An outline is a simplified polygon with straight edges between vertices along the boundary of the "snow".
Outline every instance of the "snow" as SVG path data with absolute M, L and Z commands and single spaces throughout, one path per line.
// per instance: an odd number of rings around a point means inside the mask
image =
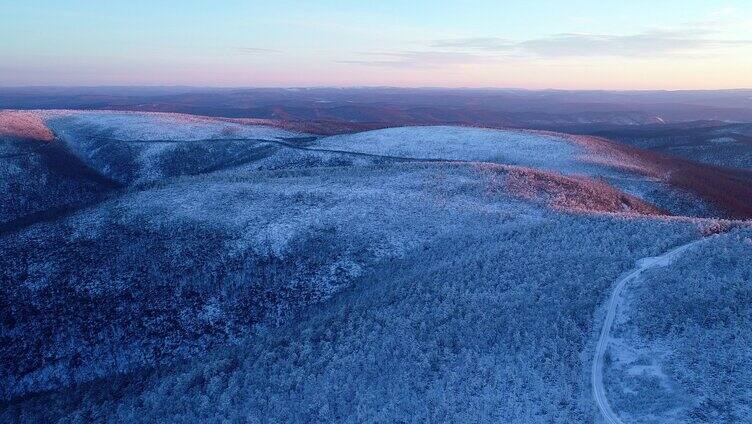
M 416 159 L 487 162 L 532 168 L 537 171 L 549 171 L 578 178 L 582 176 L 590 177 L 590 181 L 581 180 L 583 187 L 609 186 L 636 197 L 645 203 L 673 213 L 700 214 L 714 212 L 705 202 L 685 191 L 674 190 L 659 179 L 641 175 L 642 168 L 649 165 L 636 158 L 623 154 L 615 154 L 608 144 L 589 138 L 546 132 L 447 126 L 416 126 L 392 128 L 321 138 L 313 144 L 316 148 L 340 151 L 351 151 L 366 155 L 378 155 Z M 613 206 L 607 210 L 616 210 Z
M 216 118 L 170 113 L 124 112 L 119 111 L 61 112 L 49 111 L 45 113 L 48 122 L 53 126 L 56 118 L 63 116 L 71 117 L 75 125 L 87 126 L 94 132 L 116 139 L 131 141 L 165 140 L 184 141 L 192 141 L 212 139 L 227 139 L 238 138 L 261 139 L 273 139 L 302 136 L 302 134 L 264 125 L 245 125 Z
M 391 128 L 322 138 L 317 141 L 316 146 L 323 149 L 344 150 L 369 154 L 395 156 L 418 159 L 435 159 L 477 161 L 484 161 L 572 173 L 585 171 L 587 167 L 578 160 L 577 156 L 585 153 L 584 149 L 562 138 L 523 131 L 489 129 L 469 127 L 441 126 L 419 126 Z
M 716 144 L 733 144 L 737 142 L 735 138 L 727 136 L 723 137 L 714 138 L 708 141 L 711 143 Z M 697 148 L 706 148 L 703 146 L 697 146 Z
M 180 175 L 193 174 L 259 159 L 270 153 L 269 146 L 258 140 L 277 140 L 290 137 L 299 137 L 305 135 L 269 126 L 231 122 L 220 119 L 178 114 L 102 111 L 91 112 L 79 111 L 45 111 L 40 112 L 49 126 L 54 128 L 67 148 L 87 164 L 107 177 L 126 185 L 152 182 Z
M 635 268 L 614 283 L 614 288 L 606 307 L 605 318 L 595 350 L 591 373 L 591 382 L 595 401 L 606 422 L 610 424 L 623 424 L 619 412 L 612 407 L 612 403 L 608 399 L 604 384 L 604 369 L 605 355 L 612 340 L 610 333 L 616 320 L 617 312 L 622 303 L 624 292 L 630 284 L 634 285 L 642 278 L 642 274 L 654 268 L 666 267 L 671 264 L 686 251 L 705 241 L 700 239 L 676 247 L 660 255 L 642 258 L 636 261 Z
M 749 330 L 752 326 L 752 304 L 748 300 L 751 293 L 749 259 L 751 251 L 745 241 L 751 231 L 747 228 L 726 228 L 727 233 L 713 235 L 667 261 L 652 259 L 644 263 L 658 267 L 649 271 L 624 294 L 625 308 L 620 307 L 623 318 L 616 323 L 614 330 L 619 332 L 619 344 L 610 348 L 615 361 L 610 362 L 605 383 L 615 406 L 629 422 L 750 422 L 752 414 L 748 403 L 752 370 L 747 366 L 752 358 Z M 696 420 L 695 417 L 716 417 L 711 420 Z M 630 358 L 624 351 L 635 352 Z
M 678 257 L 655 256 L 700 236 L 695 222 L 619 215 L 594 215 L 591 210 L 619 211 L 629 198 L 604 184 L 575 174 L 610 176 L 608 168 L 583 162 L 584 147 L 556 134 L 459 127 L 405 127 L 332 137 L 286 146 L 274 140 L 296 134 L 269 127 L 173 114 L 56 111 L 40 114 L 59 136 L 53 143 L 12 142 L 3 151 L 23 156 L 3 159 L 2 175 L 25 184 L 1 186 L 6 204 L 21 193 L 35 202 L 11 207 L 23 213 L 57 206 L 52 198 L 79 202 L 69 212 L 0 234 L 0 329 L 7 343 L 0 347 L 0 422 L 66 422 L 92 418 L 115 422 L 244 422 L 248 417 L 269 422 L 395 421 L 450 422 L 595 422 L 597 411 L 590 396 L 589 371 L 601 319 L 598 312 L 626 268 L 649 268 L 642 288 L 630 284 L 625 295 L 634 301 L 615 326 L 640 325 L 677 356 L 676 366 L 662 357 L 642 360 L 656 349 L 637 350 L 623 374 L 632 379 L 688 380 L 712 397 L 729 380 L 749 394 L 749 301 L 749 230 L 725 241 L 722 251 L 709 244 Z M 96 197 L 75 198 L 88 180 L 49 189 L 60 174 L 50 163 L 79 171 L 85 167 L 71 157 L 93 168 L 87 179 L 115 178 L 123 185 L 91 188 Z M 706 334 L 740 338 L 730 371 L 704 366 L 725 351 Z M 647 388 L 629 387 L 649 399 L 609 397 L 626 417 L 653 401 Z M 646 278 L 681 271 L 650 289 Z M 705 363 L 693 363 L 695 342 L 701 342 Z M 698 330 L 709 318 L 718 322 L 713 334 Z M 635 337 L 618 339 L 632 348 Z M 710 226 L 706 232 L 729 230 Z

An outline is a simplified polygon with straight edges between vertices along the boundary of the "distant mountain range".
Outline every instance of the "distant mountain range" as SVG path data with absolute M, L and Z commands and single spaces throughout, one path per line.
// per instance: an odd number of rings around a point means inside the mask
M 413 89 L 391 88 L 208 88 L 186 87 L 25 87 L 21 88 L 0 88 L 0 108 L 19 109 L 106 109 L 175 112 L 213 116 L 276 119 L 297 122 L 328 122 L 340 129 L 342 123 L 357 124 L 371 128 L 406 125 L 447 124 L 518 127 L 563 130 L 599 127 L 689 122 L 693 121 L 752 122 L 752 90 L 692 91 L 585 91 L 493 89 L 441 89 L 435 88 Z

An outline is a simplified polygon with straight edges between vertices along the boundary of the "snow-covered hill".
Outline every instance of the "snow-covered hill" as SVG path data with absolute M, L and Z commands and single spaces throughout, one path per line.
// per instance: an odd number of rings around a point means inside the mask
M 609 144 L 550 133 L 451 127 L 407 127 L 320 138 L 265 125 L 181 115 L 111 112 L 35 111 L 23 119 L 51 131 L 52 141 L 26 135 L 46 132 L 17 131 L 0 136 L 3 210 L 0 237 L 0 422 L 203 422 L 593 422 L 599 414 L 591 397 L 590 368 L 604 305 L 614 282 L 640 258 L 659 255 L 671 248 L 745 223 L 675 215 L 679 202 L 704 202 L 652 172 L 660 162 L 611 150 Z M 681 416 L 696 421 L 719 408 L 748 419 L 741 396 L 724 406 L 695 392 L 710 368 L 692 365 L 693 352 L 681 348 L 682 340 L 703 340 L 703 323 L 682 326 L 677 334 L 664 319 L 656 331 L 649 318 L 661 308 L 640 286 L 630 297 L 630 305 L 629 333 L 672 348 L 691 374 L 671 371 L 672 384 L 685 385 L 693 409 Z M 750 280 L 743 247 L 749 230 L 737 229 L 722 240 L 724 266 L 736 269 L 717 283 L 736 294 L 710 310 L 719 317 L 712 334 L 734 346 L 736 367 L 749 357 L 750 346 L 731 336 L 745 327 L 722 317 L 750 314 Z M 623 387 L 609 379 L 638 365 L 627 360 L 607 369 L 605 381 L 614 392 L 613 405 L 639 421 L 667 411 L 650 404 L 650 397 L 616 392 Z M 676 321 L 694 322 L 695 310 L 680 305 L 711 297 L 711 288 L 682 294 L 680 277 L 661 276 L 678 288 L 660 299 Z M 681 275 L 710 279 L 711 265 L 693 268 L 690 260 Z M 731 370 L 718 379 L 744 389 L 746 374 Z M 717 252 L 707 246 L 702 256 L 712 263 Z M 720 349 L 700 357 L 711 362 Z
M 316 146 L 327 149 L 351 151 L 371 154 L 396 156 L 417 159 L 433 159 L 479 161 L 533 167 L 538 169 L 572 173 L 586 173 L 587 167 L 577 157 L 585 154 L 585 150 L 562 138 L 531 132 L 465 127 L 437 126 L 420 126 L 416 127 L 403 127 L 332 136 L 318 140 Z

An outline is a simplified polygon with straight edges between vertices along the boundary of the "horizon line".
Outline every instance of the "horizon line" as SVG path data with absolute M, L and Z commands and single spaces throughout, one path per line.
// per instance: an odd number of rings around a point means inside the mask
M 331 89 L 345 90 L 368 89 L 419 90 L 455 90 L 518 91 L 536 92 L 547 91 L 572 92 L 735 92 L 752 91 L 752 87 L 724 88 L 680 88 L 676 89 L 658 88 L 637 88 L 633 89 L 617 88 L 612 89 L 604 88 L 557 88 L 553 87 L 543 88 L 508 87 L 500 87 L 488 86 L 480 87 L 422 86 L 361 85 L 341 86 L 332 85 L 270 86 L 263 86 L 241 85 L 237 86 L 169 84 L 145 84 L 141 85 L 135 84 L 122 85 L 114 84 L 86 85 L 64 85 L 0 85 L 0 90 L 15 89 L 105 89 L 109 88 L 118 89 L 148 89 L 152 88 L 177 89 L 243 90 L 298 90 Z

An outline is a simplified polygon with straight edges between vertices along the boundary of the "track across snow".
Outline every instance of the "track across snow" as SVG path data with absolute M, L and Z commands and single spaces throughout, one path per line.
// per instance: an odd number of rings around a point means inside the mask
M 529 167 L 566 173 L 586 173 L 590 168 L 578 158 L 586 152 L 579 146 L 562 137 L 540 134 L 517 130 L 506 130 L 452 126 L 414 126 L 410 127 L 398 127 L 325 137 L 316 140 L 316 147 L 331 150 L 338 150 L 379 155 L 391 155 L 419 160 L 456 160 L 490 162 Z
M 603 417 L 608 424 L 623 424 L 617 413 L 612 409 L 607 399 L 603 382 L 603 366 L 605 354 L 609 344 L 611 328 L 615 319 L 616 311 L 621 302 L 623 291 L 627 284 L 640 278 L 644 271 L 654 268 L 668 266 L 679 256 L 692 246 L 704 240 L 699 239 L 677 247 L 659 256 L 645 258 L 638 260 L 634 269 L 617 281 L 608 303 L 605 319 L 596 348 L 592 368 L 592 386 L 594 399 Z

